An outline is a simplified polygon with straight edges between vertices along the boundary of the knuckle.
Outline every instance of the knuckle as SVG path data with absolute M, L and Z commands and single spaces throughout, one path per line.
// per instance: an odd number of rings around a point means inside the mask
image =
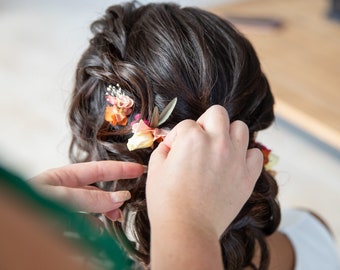
M 215 111 L 217 113 L 226 114 L 227 112 L 227 110 L 223 106 L 215 104 L 214 106 L 213 104 L 210 108 L 211 111 Z

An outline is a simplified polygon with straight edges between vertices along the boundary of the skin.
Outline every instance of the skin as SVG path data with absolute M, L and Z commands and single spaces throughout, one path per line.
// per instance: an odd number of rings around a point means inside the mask
M 177 269 L 223 269 L 220 247 L 218 240 L 225 229 L 235 217 L 250 195 L 262 168 L 263 157 L 258 149 L 247 150 L 248 140 L 248 128 L 243 122 L 237 121 L 230 124 L 226 110 L 220 106 L 213 106 L 195 122 L 188 119 L 176 126 L 152 154 L 149 166 L 147 189 L 148 210 L 151 226 L 151 269 L 172 269 L 175 264 Z
M 224 229 L 231 223 L 251 194 L 262 168 L 263 156 L 258 149 L 247 149 L 248 141 L 248 128 L 242 121 L 236 121 L 230 124 L 228 114 L 224 108 L 216 105 L 207 110 L 197 121 L 186 120 L 178 124 L 152 154 L 149 164 L 146 192 L 148 210 L 151 226 L 151 269 L 186 269 L 223 269 L 219 240 Z M 74 164 L 59 168 L 49 170 L 31 179 L 31 183 L 44 194 L 62 201 L 78 210 L 89 212 L 103 213 L 113 220 L 120 219 L 120 206 L 131 197 L 129 191 L 108 192 L 97 189 L 89 185 L 94 182 L 134 178 L 144 173 L 145 168 L 139 164 L 113 161 L 98 161 L 87 163 Z M 275 233 L 267 239 L 272 256 L 271 265 L 277 269 L 294 269 L 294 255 L 292 247 L 288 239 L 280 233 Z M 259 254 L 255 254 L 254 263 L 258 263 Z
M 30 183 L 39 191 L 49 197 L 64 202 L 68 205 L 79 211 L 99 213 L 103 213 L 109 218 L 114 221 L 122 217 L 119 208 L 125 201 L 130 199 L 131 195 L 129 191 L 121 191 L 111 192 L 103 191 L 89 184 L 101 181 L 110 181 L 120 179 L 126 179 L 135 178 L 143 174 L 145 168 L 139 164 L 128 162 L 106 161 L 91 162 L 68 165 L 63 167 L 48 170 L 30 179 Z
M 151 224 L 151 269 L 172 269 L 175 264 L 177 269 L 223 269 L 220 248 L 218 240 L 224 230 L 233 220 L 249 197 L 260 174 L 264 158 L 258 149 L 247 149 L 248 141 L 248 128 L 242 121 L 236 121 L 230 124 L 228 115 L 223 107 L 213 106 L 196 121 L 185 121 L 176 126 L 152 154 L 149 166 L 147 189 L 148 211 Z M 293 270 L 295 257 L 293 248 L 288 238 L 280 232 L 276 232 L 267 238 L 268 247 L 271 254 L 269 269 L 286 270 Z M 259 266 L 260 256 L 260 250 L 257 246 L 253 262 Z

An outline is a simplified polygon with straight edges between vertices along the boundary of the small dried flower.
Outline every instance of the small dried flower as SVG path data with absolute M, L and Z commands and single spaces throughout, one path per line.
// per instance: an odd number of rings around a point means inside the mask
M 123 93 L 118 83 L 115 87 L 111 85 L 107 88 L 106 99 L 108 103 L 105 113 L 105 120 L 114 126 L 117 125 L 123 126 L 127 125 L 128 121 L 128 117 L 132 112 L 132 106 L 134 105 L 134 101 L 128 96 Z

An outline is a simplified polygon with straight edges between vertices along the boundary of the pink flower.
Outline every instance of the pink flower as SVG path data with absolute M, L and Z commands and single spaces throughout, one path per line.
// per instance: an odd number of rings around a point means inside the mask
M 125 108 L 123 109 L 131 108 L 134 104 L 134 102 L 129 96 L 123 95 L 118 96 L 118 97 L 107 95 L 106 98 L 107 102 L 112 105 L 116 105 L 119 108 Z
M 118 97 L 107 95 L 106 98 L 107 102 L 112 106 L 107 106 L 106 109 L 105 116 L 105 120 L 109 122 L 112 126 L 119 125 L 123 126 L 127 125 L 128 121 L 128 116 L 132 113 L 132 109 L 131 109 L 134 104 L 134 101 L 129 97 L 125 95 L 121 95 Z
M 136 114 L 134 117 L 134 121 L 131 122 L 131 126 L 132 126 L 137 123 L 141 120 L 140 117 L 141 119 L 141 114 Z M 144 123 L 150 127 L 150 125 L 149 121 L 148 121 L 145 119 L 143 119 Z
M 122 95 L 117 98 L 116 97 L 116 101 L 115 106 L 116 104 L 119 108 L 123 108 L 126 109 L 130 108 L 134 105 L 134 101 L 129 97 L 125 95 Z
M 153 143 L 156 141 L 159 142 L 163 141 L 166 135 L 168 134 L 169 130 L 165 129 L 158 129 L 157 127 L 164 123 L 168 119 L 176 105 L 177 101 L 177 98 L 174 98 L 164 109 L 160 115 L 157 107 L 154 108 L 150 122 L 145 119 L 140 119 L 140 114 L 135 115 L 134 120 L 131 124 L 132 124 L 132 129 L 133 135 L 128 141 L 127 146 L 130 151 L 138 149 L 148 148 L 149 147 L 153 147 Z

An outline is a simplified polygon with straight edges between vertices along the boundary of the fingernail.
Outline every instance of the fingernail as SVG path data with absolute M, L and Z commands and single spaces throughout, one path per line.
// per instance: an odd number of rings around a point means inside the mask
M 116 192 L 110 193 L 111 198 L 113 202 L 117 203 L 118 202 L 123 202 L 128 200 L 132 197 L 131 196 L 130 192 L 126 191 L 119 191 L 121 192 Z
M 148 166 L 147 165 L 143 165 L 144 170 L 143 173 L 146 174 L 148 170 Z
M 119 209 L 117 209 L 115 210 L 105 214 L 105 216 L 111 220 L 111 221 L 115 222 L 117 221 L 122 223 L 124 220 L 123 214 L 121 210 Z

